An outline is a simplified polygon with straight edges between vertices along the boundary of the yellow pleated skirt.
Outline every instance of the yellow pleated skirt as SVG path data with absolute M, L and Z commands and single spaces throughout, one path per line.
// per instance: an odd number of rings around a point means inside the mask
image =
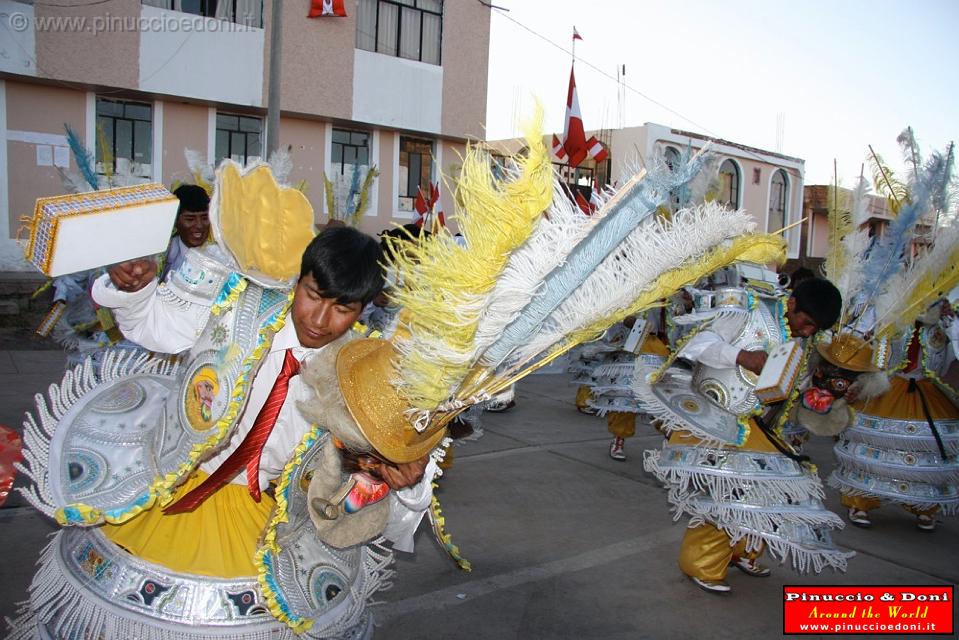
M 260 503 L 254 502 L 245 485 L 227 484 L 212 495 L 192 512 L 166 516 L 158 505 L 121 525 L 104 525 L 104 534 L 115 543 L 136 556 L 179 572 L 223 578 L 251 577 L 258 573 L 253 561 L 259 538 L 267 522 L 275 500 L 264 493 Z M 197 470 L 176 492 L 176 497 L 183 495 L 201 483 L 209 475 Z
M 882 396 L 871 400 L 859 409 L 864 414 L 892 419 L 909 420 L 913 419 L 922 420 L 926 419 L 919 392 L 909 392 L 909 380 L 895 375 L 891 381 L 891 389 Z M 931 380 L 921 379 L 916 382 L 921 390 L 933 419 L 954 419 L 959 418 L 959 409 L 949 399 Z

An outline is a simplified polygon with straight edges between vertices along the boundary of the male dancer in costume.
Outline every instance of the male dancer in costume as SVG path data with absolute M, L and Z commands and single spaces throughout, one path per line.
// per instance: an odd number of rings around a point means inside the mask
M 175 233 L 172 238 L 161 268 L 159 280 L 164 281 L 169 273 L 176 270 L 183 261 L 187 249 L 200 247 L 209 240 L 210 232 L 209 208 L 210 200 L 209 195 L 203 187 L 190 184 L 185 184 L 178 187 L 174 192 L 180 202 L 178 209 L 174 227 Z
M 221 169 L 213 221 L 228 255 L 215 244 L 188 250 L 180 267 L 163 284 L 156 281 L 156 264 L 146 259 L 117 265 L 95 283 L 93 294 L 98 303 L 113 308 L 123 333 L 150 350 L 169 352 L 189 351 L 179 372 L 166 363 L 112 357 L 99 372 L 88 369 L 65 379 L 59 404 L 26 429 L 36 452 L 45 439 L 63 444 L 48 461 L 33 455 L 27 472 L 38 485 L 30 502 L 68 527 L 60 531 L 43 554 L 24 614 L 13 623 L 14 637 L 209 638 L 367 637 L 373 630 L 367 600 L 382 585 L 391 552 L 368 542 L 385 533 L 409 551 L 413 532 L 429 505 L 434 465 L 423 453 L 393 464 L 358 434 L 335 384 L 312 385 L 315 392 L 337 395 L 320 406 L 299 373 L 301 363 L 314 381 L 334 370 L 336 354 L 363 307 L 382 287 L 378 241 L 350 228 L 331 229 L 312 240 L 312 209 L 299 191 L 253 213 L 235 195 L 253 187 L 270 198 L 280 191 L 266 166 L 244 172 L 229 163 Z M 263 236 L 257 223 L 285 225 L 285 236 Z M 299 412 L 298 402 L 312 402 L 311 420 Z M 292 293 L 282 286 L 296 277 Z
M 666 370 L 652 386 L 645 380 L 649 371 L 638 367 L 634 385 L 638 396 L 672 434 L 661 451 L 648 451 L 644 467 L 667 485 L 677 519 L 685 512 L 693 516 L 680 549 L 679 568 L 703 589 L 719 594 L 731 590 L 725 579 L 731 563 L 749 575 L 763 577 L 771 572 L 756 561 L 766 545 L 784 560 L 791 555 L 795 569 L 803 570 L 811 565 L 817 572 L 826 565 L 844 569 L 847 555 L 834 548 L 824 527 L 842 527 L 840 519 L 822 507 L 822 486 L 816 474 L 802 467 L 794 454 L 776 434 L 780 420 L 777 410 L 763 412 L 752 390 L 772 348 L 792 338 L 809 338 L 821 329 L 830 327 L 838 317 L 842 300 L 832 283 L 818 278 L 801 283 L 789 297 L 759 297 L 759 291 L 742 288 L 717 289 L 715 314 L 700 325 L 678 354 L 695 363 L 691 384 L 688 373 L 676 368 Z M 792 388 L 789 403 L 794 401 L 798 390 Z
M 934 531 L 938 513 L 952 514 L 959 510 L 959 411 L 956 393 L 941 378 L 950 365 L 949 344 L 955 348 L 954 323 L 948 303 L 939 301 L 917 320 L 915 327 L 893 343 L 893 351 L 889 360 L 889 371 L 893 372 L 889 392 L 862 405 L 851 428 L 842 433 L 834 449 L 839 465 L 830 478 L 830 484 L 839 489 L 851 523 L 865 529 L 872 525 L 868 512 L 887 502 L 898 504 L 916 516 L 916 527 L 924 531 Z

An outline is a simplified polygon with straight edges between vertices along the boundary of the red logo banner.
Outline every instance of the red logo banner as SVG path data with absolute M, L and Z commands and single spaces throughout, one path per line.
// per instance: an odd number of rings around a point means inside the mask
M 797 586 L 785 585 L 783 589 L 784 623 L 783 634 L 801 634 L 900 635 L 923 634 L 950 635 L 954 634 L 954 587 L 950 585 L 940 586 L 906 586 L 900 585 L 874 586 Z

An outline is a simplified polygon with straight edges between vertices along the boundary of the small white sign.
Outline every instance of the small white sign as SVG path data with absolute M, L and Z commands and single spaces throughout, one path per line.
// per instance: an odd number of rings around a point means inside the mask
M 70 152 L 69 147 L 59 146 L 54 146 L 54 165 L 61 168 L 68 169 L 70 168 Z
M 53 147 L 46 145 L 37 145 L 36 150 L 36 158 L 37 166 L 53 166 Z

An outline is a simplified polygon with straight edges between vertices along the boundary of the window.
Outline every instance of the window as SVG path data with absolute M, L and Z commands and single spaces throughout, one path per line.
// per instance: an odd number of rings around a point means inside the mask
M 369 144 L 370 134 L 366 132 L 333 128 L 332 133 L 332 144 L 331 149 L 333 169 L 335 174 L 344 175 L 349 171 L 352 176 L 352 167 L 356 165 L 369 166 Z
M 401 136 L 400 141 L 399 170 L 399 211 L 413 211 L 414 200 L 420 187 L 427 189 L 432 178 L 432 161 L 433 145 L 432 141 Z
M 674 170 L 680 159 L 680 152 L 676 148 L 669 146 L 664 151 L 664 156 L 665 162 L 670 171 Z
M 666 164 L 671 172 L 681 163 L 681 154 L 675 147 L 667 146 L 664 151 L 664 159 Z M 680 190 L 671 190 L 669 199 L 671 210 L 676 211 L 681 207 Z
M 97 132 L 96 153 L 97 171 L 102 174 L 110 172 L 152 178 L 153 131 L 152 124 L 152 104 L 97 97 L 96 102 Z
M 769 209 L 767 223 L 767 232 L 776 232 L 785 227 L 788 197 L 788 178 L 786 174 L 781 168 L 774 172 L 771 182 L 770 191 Z
M 225 158 L 230 158 L 242 165 L 260 159 L 261 155 L 262 131 L 262 118 L 256 117 L 216 113 L 216 138 L 215 149 L 216 165 Z
M 357 7 L 357 25 L 356 48 L 438 65 L 441 64 L 442 29 L 443 0 L 359 0 Z
M 561 181 L 571 188 L 576 187 L 581 187 L 585 189 L 588 196 L 594 182 L 594 170 L 592 167 L 580 166 L 572 168 L 567 164 L 563 164 L 554 162 L 553 164 L 559 176 Z
M 740 172 L 736 163 L 730 159 L 726 159 L 720 167 L 719 176 L 721 184 L 720 189 L 719 201 L 726 204 L 733 209 L 738 209 L 740 205 L 739 197 L 740 181 Z
M 493 176 L 498 180 L 505 180 L 509 177 L 510 173 L 509 169 L 510 165 L 510 161 L 508 157 L 504 155 L 492 152 L 490 154 L 491 168 Z
M 141 0 L 145 5 L 207 17 L 215 18 L 251 27 L 263 27 L 262 16 L 263 0 Z

